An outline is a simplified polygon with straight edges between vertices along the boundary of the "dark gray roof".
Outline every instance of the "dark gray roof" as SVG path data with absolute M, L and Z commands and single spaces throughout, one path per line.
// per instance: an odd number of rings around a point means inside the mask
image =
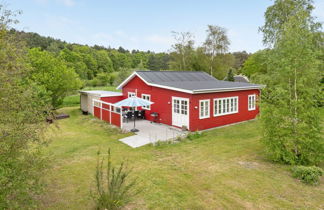
M 205 72 L 193 71 L 136 71 L 137 74 L 147 82 L 153 84 L 162 86 L 166 86 L 179 89 L 196 92 L 207 90 L 215 90 L 230 89 L 255 89 L 263 87 L 260 85 L 248 83 L 224 81 L 218 80 L 211 76 Z
M 245 76 L 241 75 L 235 75 L 234 77 L 234 81 L 237 82 L 242 82 L 249 83 L 249 79 Z

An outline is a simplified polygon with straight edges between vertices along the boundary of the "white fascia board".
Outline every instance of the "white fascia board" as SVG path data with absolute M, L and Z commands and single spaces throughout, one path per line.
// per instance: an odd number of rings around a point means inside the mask
M 178 88 L 167 86 L 157 84 L 153 84 L 148 82 L 138 74 L 136 73 L 138 72 L 133 72 L 130 76 L 121 83 L 116 89 L 120 89 L 125 85 L 132 79 L 136 76 L 137 76 L 147 85 L 161 88 L 166 89 L 177 91 L 192 94 L 208 93 L 217 92 L 223 92 L 234 91 L 245 90 L 256 89 L 260 89 L 265 87 L 265 85 L 254 86 L 246 87 L 228 88 L 212 89 L 196 90 L 189 90 Z
M 177 91 L 186 93 L 193 94 L 194 92 L 190 90 L 188 90 L 177 88 L 167 86 L 155 84 L 149 84 L 152 86 L 161 88 L 166 89 Z
M 162 85 L 154 84 L 148 82 L 138 74 L 135 72 L 132 74 L 119 85 L 116 89 L 120 89 L 125 85 L 132 79 L 136 76 L 137 76 L 146 84 L 150 86 L 158 87 L 160 88 L 172 90 L 188 93 L 192 94 L 193 92 L 193 91 L 177 88 L 166 86 Z
M 154 84 L 148 82 L 143 79 L 140 75 L 136 73 L 137 76 L 147 84 L 147 85 L 161 88 L 166 89 L 178 91 L 192 94 L 193 93 L 192 91 L 178 88 L 171 87 L 162 85 Z
M 213 89 L 209 89 L 199 90 L 193 91 L 193 94 L 210 93 L 217 92 L 223 92 L 238 91 L 243 90 L 260 89 L 264 87 L 256 86 L 249 86 L 251 87 L 231 88 L 225 88 Z
M 121 93 L 119 94 L 113 94 L 115 95 L 107 94 L 103 94 L 99 96 L 101 97 L 110 97 L 119 96 L 123 96 L 123 94 Z

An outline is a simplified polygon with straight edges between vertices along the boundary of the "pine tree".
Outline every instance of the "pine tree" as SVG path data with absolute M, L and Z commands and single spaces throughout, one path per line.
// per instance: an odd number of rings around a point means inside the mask
M 230 68 L 227 74 L 226 80 L 229 81 L 235 81 L 234 77 L 234 73 L 233 70 L 234 72 L 233 68 Z

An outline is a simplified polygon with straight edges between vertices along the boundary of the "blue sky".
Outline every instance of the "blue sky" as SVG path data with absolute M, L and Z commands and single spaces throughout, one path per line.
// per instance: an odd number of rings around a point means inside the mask
M 245 50 L 249 52 L 254 52 L 263 48 L 262 41 L 262 34 L 258 33 L 258 27 L 264 23 L 263 15 L 267 7 L 274 2 L 267 0 L 148 0 L 3 0 L 8 8 L 14 10 L 22 10 L 23 14 L 18 18 L 20 22 L 15 28 L 22 30 L 36 32 L 40 34 L 57 38 L 70 42 L 92 45 L 96 44 L 106 46 L 117 47 L 121 46 L 127 49 L 149 50 L 159 52 L 165 52 L 171 49 L 173 42 L 171 31 L 191 31 L 195 36 L 196 46 L 201 45 L 206 36 L 206 29 L 208 24 L 216 25 L 224 27 L 228 30 L 228 35 L 231 41 L 230 51 L 238 51 Z M 318 18 L 319 21 L 324 21 L 324 0 L 315 0 L 316 9 L 314 13 Z

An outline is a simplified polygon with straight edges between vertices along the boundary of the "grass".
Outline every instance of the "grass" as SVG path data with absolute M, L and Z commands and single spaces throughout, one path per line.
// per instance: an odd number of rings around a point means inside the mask
M 44 203 L 42 209 L 93 209 L 94 204 L 89 195 L 90 188 L 94 185 L 94 177 L 96 162 L 96 153 L 99 148 L 104 151 L 111 147 L 113 163 L 119 163 L 126 159 L 129 166 L 133 168 L 133 175 L 140 179 L 140 187 L 145 190 L 127 208 L 134 209 L 247 209 L 323 209 L 324 188 L 323 183 L 318 186 L 308 186 L 291 177 L 290 166 L 272 163 L 266 159 L 263 146 L 259 142 L 260 137 L 258 120 L 205 132 L 200 138 L 175 144 L 166 144 L 158 147 L 148 146 L 133 149 L 117 140 L 129 134 L 121 134 L 118 129 L 111 128 L 103 122 L 88 116 L 81 115 L 77 107 L 68 107 L 61 111 L 71 114 L 71 118 L 57 121 L 57 126 L 53 125 L 48 133 L 53 140 L 47 149 L 53 160 L 53 167 L 47 177 L 48 189 L 43 198 Z
M 80 95 L 77 91 L 75 94 L 71 95 L 68 96 L 64 98 L 63 103 L 61 106 L 62 107 L 67 107 L 78 106 L 80 103 Z M 86 87 L 81 90 L 100 90 L 111 91 L 115 91 L 120 92 L 120 90 L 116 90 L 116 87 L 114 86 L 100 86 L 96 87 Z

